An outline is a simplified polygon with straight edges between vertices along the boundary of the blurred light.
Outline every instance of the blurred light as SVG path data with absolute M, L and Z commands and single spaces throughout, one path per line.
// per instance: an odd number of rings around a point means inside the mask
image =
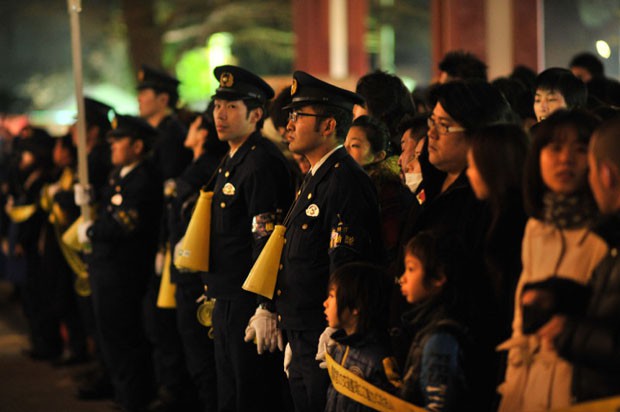
M 611 50 L 609 45 L 608 44 L 608 43 L 603 40 L 599 40 L 597 41 L 596 42 L 596 49 L 599 55 L 604 58 L 607 59 L 609 58 L 611 54 Z

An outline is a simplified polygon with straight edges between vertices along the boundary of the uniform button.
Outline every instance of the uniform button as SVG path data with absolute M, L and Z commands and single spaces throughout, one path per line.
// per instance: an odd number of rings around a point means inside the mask
M 282 293 L 282 291 L 281 290 L 277 290 L 276 294 L 278 295 L 276 296 L 280 296 Z
M 308 224 L 304 223 L 305 224 L 302 224 L 301 228 L 303 229 L 301 230 L 306 230 L 308 228 Z
M 615 258 L 617 256 L 618 252 L 617 248 L 612 248 L 610 252 L 611 256 Z
M 284 245 L 285 244 L 287 243 L 287 239 L 285 238 L 283 241 Z
M 256 145 L 255 145 L 251 147 L 251 150 L 255 150 L 256 149 Z
M 220 174 L 222 172 L 222 168 L 219 168 L 218 171 Z
M 225 208 L 226 206 L 227 205 L 223 202 L 221 202 L 220 206 L 221 208 Z
M 312 193 L 309 193 L 307 197 L 309 199 L 313 198 L 312 197 Z
M 280 270 L 284 269 L 283 268 L 283 264 L 280 264 L 279 267 Z
M 341 165 L 340 164 L 339 162 L 335 164 L 334 167 L 337 168 Z
M 282 319 L 281 316 L 282 315 L 278 315 L 278 320 L 280 323 Z
M 224 177 L 229 177 L 230 174 L 229 171 L 226 171 L 224 175 L 226 176 Z

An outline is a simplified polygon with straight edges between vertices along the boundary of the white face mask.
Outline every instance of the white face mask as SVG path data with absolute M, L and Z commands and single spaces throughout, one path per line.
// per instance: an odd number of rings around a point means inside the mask
M 423 180 L 422 173 L 420 172 L 413 172 L 411 173 L 405 173 L 405 183 L 406 185 L 412 193 L 416 193 L 415 192 L 422 181 Z

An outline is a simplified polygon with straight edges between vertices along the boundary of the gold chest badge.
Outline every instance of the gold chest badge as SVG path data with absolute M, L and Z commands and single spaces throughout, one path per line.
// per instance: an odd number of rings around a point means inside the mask
M 306 215 L 310 217 L 316 217 L 318 216 L 320 211 L 318 206 L 316 204 L 312 204 L 308 206 L 306 210 Z
M 111 197 L 111 203 L 116 206 L 120 206 L 122 204 L 123 200 L 123 198 L 121 194 L 119 193 L 117 193 Z
M 222 193 L 229 196 L 233 196 L 234 195 L 236 190 L 234 186 L 229 182 L 227 183 L 226 183 L 222 189 Z

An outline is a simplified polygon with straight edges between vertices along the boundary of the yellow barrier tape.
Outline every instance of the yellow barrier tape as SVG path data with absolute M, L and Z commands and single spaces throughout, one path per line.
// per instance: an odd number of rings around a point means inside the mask
M 553 410 L 555 412 L 615 412 L 620 411 L 620 396 L 616 396 L 587 402 L 579 403 L 567 408 Z
M 400 411 L 407 412 L 427 412 L 422 408 L 411 404 L 369 383 L 337 363 L 328 353 L 326 353 L 327 367 L 331 382 L 335 390 L 345 396 L 352 399 L 361 404 L 382 412 Z

